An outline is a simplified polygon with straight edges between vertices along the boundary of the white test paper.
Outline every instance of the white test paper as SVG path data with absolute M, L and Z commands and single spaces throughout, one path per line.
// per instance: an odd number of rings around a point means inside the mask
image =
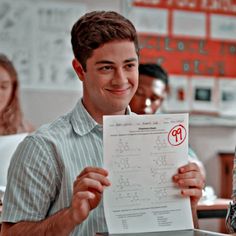
M 158 115 L 135 115 L 113 116 L 104 116 L 103 121 L 104 161 L 104 168 L 109 171 L 109 179 L 112 185 L 106 189 L 104 193 L 104 203 L 105 215 L 109 233 L 113 234 L 117 233 L 134 233 L 177 230 L 184 229 L 192 229 L 193 225 L 190 202 L 189 198 L 183 198 L 180 194 L 180 189 L 173 184 L 172 180 L 172 176 L 177 172 L 177 168 L 188 162 L 188 114 L 162 114 Z

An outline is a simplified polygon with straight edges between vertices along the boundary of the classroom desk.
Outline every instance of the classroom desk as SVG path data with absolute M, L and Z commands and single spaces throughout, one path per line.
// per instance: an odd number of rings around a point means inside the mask
M 231 199 L 225 199 L 219 198 L 215 200 L 210 202 L 204 201 L 206 202 L 200 202 L 198 205 L 197 211 L 198 217 L 199 219 L 208 218 L 225 218 L 227 213 L 228 206 Z M 0 219 L 1 219 L 2 205 L 0 205 Z M 1 220 L 0 221 L 0 231 L 1 229 Z
M 227 213 L 228 206 L 231 199 L 228 199 L 218 198 L 212 201 L 199 202 L 197 210 L 198 217 L 199 219 L 206 218 L 225 218 Z
M 195 229 L 193 230 L 188 230 L 170 231 L 161 232 L 143 233 L 123 234 L 114 234 L 110 236 L 222 236 L 227 235 L 229 234 L 225 234 L 214 232 L 202 230 Z M 107 233 L 98 233 L 94 235 L 97 236 L 109 236 L 109 234 Z

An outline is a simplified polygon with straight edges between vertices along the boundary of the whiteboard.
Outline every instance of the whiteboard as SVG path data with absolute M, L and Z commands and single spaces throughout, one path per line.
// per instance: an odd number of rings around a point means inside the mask
M 76 20 L 86 12 L 86 5 L 82 3 L 60 2 L 40 1 L 34 2 L 27 0 L 16 1 L 0 0 L 0 52 L 6 54 L 13 62 L 18 72 L 21 88 L 38 89 L 69 90 L 81 90 L 81 83 L 75 73 L 71 63 L 73 56 L 70 40 L 70 32 L 72 27 Z

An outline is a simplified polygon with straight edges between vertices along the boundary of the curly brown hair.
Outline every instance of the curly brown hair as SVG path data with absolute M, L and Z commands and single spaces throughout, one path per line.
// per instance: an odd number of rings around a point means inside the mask
M 117 40 L 128 40 L 134 43 L 136 51 L 139 56 L 139 48 L 137 34 L 136 30 L 133 24 L 127 19 L 123 16 L 116 12 L 112 11 L 91 11 L 93 12 L 87 13 L 83 16 L 76 22 L 72 28 L 71 33 L 71 40 L 73 52 L 75 57 L 81 64 L 85 72 L 86 70 L 86 63 L 87 59 L 91 57 L 94 50 L 106 43 Z
M 18 129 L 22 124 L 22 114 L 20 106 L 19 97 L 19 91 L 18 76 L 15 68 L 13 64 L 5 55 L 1 54 L 0 55 L 0 66 L 5 69 L 10 76 L 12 85 L 12 93 L 8 103 L 1 114 L 0 115 L 0 121 L 1 135 L 6 135 L 13 134 L 17 133 Z

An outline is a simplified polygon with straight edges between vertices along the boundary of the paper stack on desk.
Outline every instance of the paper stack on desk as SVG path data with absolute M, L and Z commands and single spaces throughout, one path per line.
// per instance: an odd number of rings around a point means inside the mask
M 177 168 L 188 163 L 188 114 L 162 114 L 158 115 L 136 115 L 114 116 L 105 116 L 103 122 L 104 156 L 104 168 L 109 171 L 109 179 L 112 185 L 104 191 L 104 208 L 109 234 L 153 232 L 162 231 L 193 229 L 190 199 L 181 197 L 180 190 L 172 181 L 172 176 L 177 173 Z

